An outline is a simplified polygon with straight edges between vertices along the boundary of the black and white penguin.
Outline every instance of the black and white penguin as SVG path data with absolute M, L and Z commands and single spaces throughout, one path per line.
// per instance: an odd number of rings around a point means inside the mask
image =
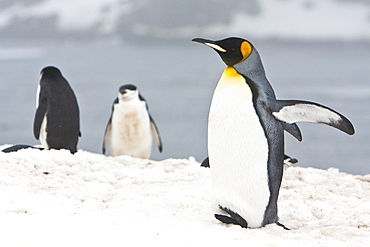
M 157 144 L 159 151 L 162 152 L 162 143 L 157 126 L 149 112 L 147 104 L 145 100 L 140 94 L 136 86 L 131 84 L 120 86 L 118 96 L 113 102 L 112 111 L 109 121 L 106 127 L 102 149 L 103 155 L 105 153 L 109 142 L 110 150 L 110 154 L 113 156 L 126 155 L 138 158 L 147 159 L 151 156 L 153 139 L 152 133 Z
M 345 132 L 350 135 L 354 134 L 354 129 L 349 120 L 339 113 L 325 106 L 312 102 L 296 100 L 276 100 L 275 94 L 267 78 L 259 55 L 255 47 L 247 40 L 240 38 L 231 38 L 215 41 L 199 38 L 192 40 L 207 45 L 216 51 L 227 66 L 222 75 L 214 92 L 209 114 L 208 131 L 208 151 L 213 190 L 213 205 L 218 213 L 214 216 L 223 223 L 237 224 L 243 227 L 258 228 L 273 223 L 285 227 L 278 222 L 277 201 L 283 173 L 284 153 L 284 129 L 300 140 L 301 138 L 299 130 L 295 122 L 303 121 L 327 124 Z
M 37 107 L 34 120 L 33 131 L 35 138 L 39 140 L 45 149 L 66 149 L 73 153 L 77 152 L 78 137 L 81 136 L 80 131 L 79 109 L 76 97 L 67 80 L 62 75 L 59 69 L 53 66 L 49 66 L 42 69 L 40 82 L 38 87 L 37 98 Z

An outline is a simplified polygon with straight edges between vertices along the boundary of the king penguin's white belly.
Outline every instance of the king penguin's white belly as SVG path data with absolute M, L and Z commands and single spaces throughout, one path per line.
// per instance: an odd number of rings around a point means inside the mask
M 228 67 L 224 72 L 218 84 L 213 96 L 209 117 L 208 134 L 208 150 L 211 169 L 213 189 L 213 202 L 214 206 L 220 213 L 225 214 L 225 211 L 220 211 L 219 206 L 227 208 L 243 217 L 247 222 L 249 227 L 260 227 L 263 220 L 264 215 L 269 199 L 270 194 L 268 184 L 268 173 L 267 169 L 268 151 L 268 143 L 256 112 L 253 106 L 251 90 L 245 80 L 233 68 Z
M 134 157 L 146 159 L 150 157 L 152 146 L 152 138 L 150 126 L 150 120 L 146 108 L 145 102 L 139 101 L 134 104 L 126 104 L 122 105 L 121 103 L 114 105 L 114 109 L 112 117 L 111 130 L 111 137 L 110 150 L 112 156 L 127 155 Z

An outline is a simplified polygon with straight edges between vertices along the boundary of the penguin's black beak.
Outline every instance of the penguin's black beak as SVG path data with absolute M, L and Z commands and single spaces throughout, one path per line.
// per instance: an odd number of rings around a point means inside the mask
M 200 38 L 195 38 L 191 40 L 194 42 L 196 42 L 204 44 L 206 43 L 210 43 L 214 44 L 214 41 L 206 39 Z
M 214 49 L 219 52 L 223 52 L 223 53 L 227 51 L 215 42 L 217 41 L 208 40 L 208 39 L 199 38 L 195 38 L 193 39 L 192 40 L 192 41 L 204 44 Z

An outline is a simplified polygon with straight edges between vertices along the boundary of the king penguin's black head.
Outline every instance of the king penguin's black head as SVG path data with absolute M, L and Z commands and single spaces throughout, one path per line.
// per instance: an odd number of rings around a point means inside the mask
M 221 58 L 227 66 L 232 66 L 245 60 L 252 53 L 253 47 L 250 42 L 244 39 L 235 37 L 228 38 L 216 41 L 200 38 L 195 38 L 191 41 L 202 43 L 212 48 L 219 54 Z

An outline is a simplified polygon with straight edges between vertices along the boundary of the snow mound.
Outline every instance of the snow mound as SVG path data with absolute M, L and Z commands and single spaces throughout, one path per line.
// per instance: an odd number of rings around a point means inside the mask
M 216 246 L 235 244 L 255 246 L 366 246 L 370 240 L 370 185 L 368 176 L 354 176 L 340 172 L 336 169 L 321 170 L 310 168 L 291 167 L 286 170 L 280 192 L 279 205 L 280 221 L 293 230 L 289 231 L 272 224 L 260 229 L 245 229 L 238 226 L 222 224 L 214 218 L 210 203 L 211 185 L 209 169 L 201 167 L 193 158 L 185 159 L 169 159 L 161 161 L 144 160 L 123 156 L 113 158 L 80 150 L 74 156 L 65 150 L 42 151 L 33 149 L 25 149 L 12 153 L 0 153 L 0 187 L 1 201 L 0 206 L 1 230 L 0 246 L 122 246 L 126 243 L 135 246 L 152 245 L 175 246 Z

